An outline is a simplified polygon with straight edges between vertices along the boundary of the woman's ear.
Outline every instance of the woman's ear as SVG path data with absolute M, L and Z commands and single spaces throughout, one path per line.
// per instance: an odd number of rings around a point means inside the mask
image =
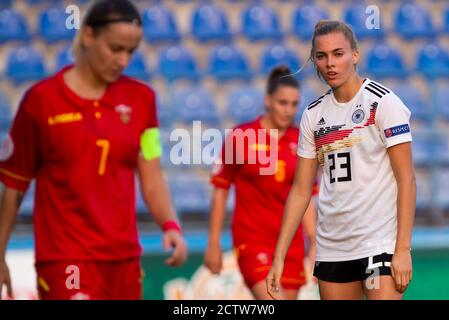
M 84 48 L 89 48 L 91 45 L 95 37 L 92 27 L 88 26 L 83 26 L 81 30 L 80 31 L 80 46 Z
M 359 51 L 357 48 L 353 50 L 353 63 L 354 65 L 358 65 L 360 56 L 359 55 Z

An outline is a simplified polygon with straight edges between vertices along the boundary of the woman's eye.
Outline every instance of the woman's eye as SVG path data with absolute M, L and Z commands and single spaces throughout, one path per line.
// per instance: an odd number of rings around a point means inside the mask
M 339 52 L 338 52 L 334 55 L 338 57 L 344 56 L 343 55 L 343 53 Z

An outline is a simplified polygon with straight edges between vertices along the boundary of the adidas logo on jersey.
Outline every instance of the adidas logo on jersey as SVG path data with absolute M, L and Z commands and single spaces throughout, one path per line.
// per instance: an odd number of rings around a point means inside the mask
M 323 117 L 322 117 L 318 123 L 317 125 L 325 125 L 326 123 Z

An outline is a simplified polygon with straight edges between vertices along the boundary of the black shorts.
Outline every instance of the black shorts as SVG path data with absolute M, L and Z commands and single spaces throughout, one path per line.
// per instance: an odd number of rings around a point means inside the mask
M 332 262 L 315 262 L 314 272 L 314 276 L 320 280 L 331 282 L 342 283 L 367 280 L 368 278 L 383 275 L 392 275 L 391 271 L 391 267 L 392 254 L 382 253 L 382 254 L 370 257 L 355 260 Z

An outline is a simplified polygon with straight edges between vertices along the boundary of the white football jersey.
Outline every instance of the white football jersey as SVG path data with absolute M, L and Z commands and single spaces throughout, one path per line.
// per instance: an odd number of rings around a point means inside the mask
M 399 98 L 389 89 L 366 78 L 357 94 L 347 103 L 338 103 L 331 90 L 310 104 L 302 115 L 298 151 L 300 157 L 313 159 L 317 157 L 322 171 L 318 204 L 316 251 L 316 261 L 346 261 L 368 257 L 386 252 L 394 253 L 397 231 L 397 185 L 386 148 L 402 143 L 412 141 L 409 122 L 411 113 Z

